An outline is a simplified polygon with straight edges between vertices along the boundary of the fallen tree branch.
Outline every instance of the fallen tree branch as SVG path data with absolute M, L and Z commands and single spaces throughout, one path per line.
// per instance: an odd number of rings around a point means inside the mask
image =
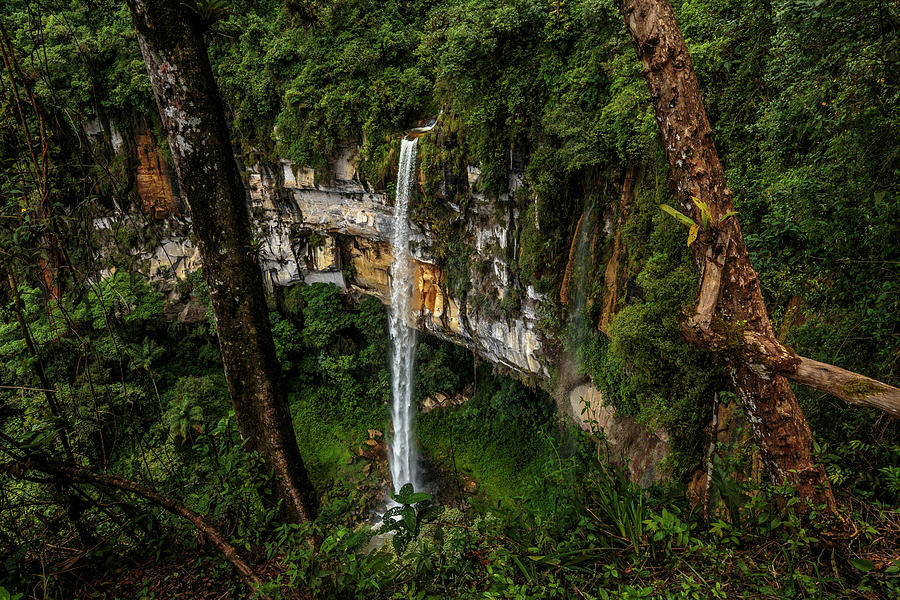
M 0 464 L 0 470 L 20 479 L 34 479 L 28 475 L 28 470 L 35 470 L 48 475 L 59 477 L 71 483 L 88 483 L 103 487 L 119 489 L 133 493 L 160 506 L 169 512 L 189 520 L 225 557 L 238 573 L 241 579 L 250 590 L 256 592 L 263 583 L 259 576 L 240 554 L 210 522 L 204 517 L 181 504 L 138 483 L 122 477 L 96 473 L 84 468 L 51 461 L 35 456 L 31 456 L 23 461 Z

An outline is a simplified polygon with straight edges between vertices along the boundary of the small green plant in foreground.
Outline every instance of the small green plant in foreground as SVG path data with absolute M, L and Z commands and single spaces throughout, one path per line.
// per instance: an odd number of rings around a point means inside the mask
M 394 533 L 392 540 L 394 548 L 398 555 L 402 553 L 410 542 L 415 540 L 423 523 L 436 519 L 443 512 L 443 507 L 433 505 L 432 500 L 432 495 L 424 492 L 415 492 L 412 484 L 408 483 L 403 485 L 398 493 L 392 493 L 391 498 L 400 505 L 392 508 L 385 512 L 379 533 Z

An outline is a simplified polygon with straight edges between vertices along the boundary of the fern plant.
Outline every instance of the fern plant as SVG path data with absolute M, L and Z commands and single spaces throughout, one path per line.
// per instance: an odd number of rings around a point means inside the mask
M 201 30 L 205 32 L 211 28 L 216 22 L 224 20 L 228 18 L 232 11 L 231 1 L 227 0 L 196 0 L 193 2 L 187 2 L 183 3 L 186 8 L 195 14 L 198 20 Z
M 203 430 L 203 411 L 201 407 L 193 402 L 193 398 L 181 397 L 167 411 L 166 418 L 171 438 L 184 446 L 190 446 L 194 439 L 195 435 Z
M 900 466 L 886 466 L 879 469 L 879 471 L 884 482 L 886 489 L 896 496 L 898 498 L 900 498 Z

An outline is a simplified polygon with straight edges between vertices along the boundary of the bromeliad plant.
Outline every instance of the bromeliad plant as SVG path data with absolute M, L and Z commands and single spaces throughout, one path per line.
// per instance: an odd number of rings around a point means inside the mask
M 691 198 L 701 211 L 701 222 L 698 223 L 688 216 L 682 213 L 668 204 L 661 204 L 660 208 L 664 211 L 689 228 L 687 244 L 689 247 L 695 241 L 700 231 L 705 230 L 711 226 L 715 227 L 724 224 L 727 220 L 737 214 L 737 211 L 731 211 L 727 213 L 718 221 L 714 218 L 707 204 L 696 197 L 692 196 Z

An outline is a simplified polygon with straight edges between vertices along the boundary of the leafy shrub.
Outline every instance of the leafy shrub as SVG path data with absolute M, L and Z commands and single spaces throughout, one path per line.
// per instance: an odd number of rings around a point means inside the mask
M 162 315 L 162 299 L 160 294 L 152 288 L 139 276 L 116 270 L 111 276 L 103 278 L 92 287 L 83 305 L 79 307 L 79 314 L 85 314 L 90 319 L 95 330 L 102 330 L 106 328 L 116 329 L 118 325 L 132 326 L 154 321 Z
M 167 395 L 171 399 L 163 419 L 170 436 L 184 445 L 189 445 L 198 433 L 202 433 L 213 421 L 226 414 L 230 407 L 227 391 L 224 385 L 224 378 L 218 375 L 180 377 Z

